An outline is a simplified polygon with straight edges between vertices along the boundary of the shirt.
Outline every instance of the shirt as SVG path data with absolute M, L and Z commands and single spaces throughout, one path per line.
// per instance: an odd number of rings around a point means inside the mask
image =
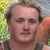
M 5 50 L 11 50 L 10 46 L 9 45 L 9 41 L 8 40 L 4 42 L 3 41 L 4 49 Z M 42 44 L 38 43 L 37 42 L 35 49 L 36 50 L 42 50 L 43 46 Z

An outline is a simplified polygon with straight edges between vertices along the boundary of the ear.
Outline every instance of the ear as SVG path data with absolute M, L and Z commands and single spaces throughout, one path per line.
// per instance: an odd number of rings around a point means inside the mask
M 43 49 L 41 50 L 50 50 L 50 46 L 44 45 Z

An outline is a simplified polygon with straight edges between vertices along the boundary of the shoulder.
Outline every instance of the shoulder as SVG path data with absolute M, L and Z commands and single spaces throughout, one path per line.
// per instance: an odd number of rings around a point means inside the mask
M 50 50 L 50 46 L 46 45 L 45 44 L 42 50 Z

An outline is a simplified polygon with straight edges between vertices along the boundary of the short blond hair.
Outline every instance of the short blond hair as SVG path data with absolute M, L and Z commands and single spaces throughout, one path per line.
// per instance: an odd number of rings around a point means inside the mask
M 41 14 L 41 10 L 39 6 L 35 3 L 34 4 L 33 0 L 18 0 L 18 2 L 17 3 L 13 3 L 9 8 L 7 12 L 5 14 L 6 20 L 9 21 L 10 20 L 12 8 L 13 8 L 18 5 L 23 5 L 21 6 L 28 7 L 35 8 L 39 13 L 39 21 L 43 20 L 42 19 Z

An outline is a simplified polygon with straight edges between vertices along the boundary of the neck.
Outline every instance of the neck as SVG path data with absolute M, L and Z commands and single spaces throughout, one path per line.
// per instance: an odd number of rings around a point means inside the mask
M 26 42 L 21 43 L 23 42 L 18 42 L 12 39 L 11 40 L 10 38 L 9 43 L 11 50 L 34 50 L 34 49 L 36 45 L 36 41 L 28 42 L 24 43 Z

